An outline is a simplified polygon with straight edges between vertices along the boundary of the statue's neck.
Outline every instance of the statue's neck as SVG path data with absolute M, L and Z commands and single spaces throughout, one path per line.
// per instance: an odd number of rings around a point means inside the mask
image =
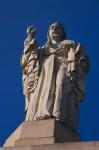
M 60 43 L 58 41 L 52 40 L 52 42 L 51 40 L 52 44 L 54 44 L 58 45 Z

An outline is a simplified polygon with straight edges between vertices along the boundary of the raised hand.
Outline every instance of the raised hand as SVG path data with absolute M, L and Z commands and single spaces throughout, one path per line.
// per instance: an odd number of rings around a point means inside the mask
M 27 41 L 31 41 L 35 36 L 36 32 L 36 28 L 32 25 L 33 26 L 28 26 L 27 29 Z

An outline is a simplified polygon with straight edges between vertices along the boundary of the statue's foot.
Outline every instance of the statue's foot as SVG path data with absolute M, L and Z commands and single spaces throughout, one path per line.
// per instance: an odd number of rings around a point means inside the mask
M 47 115 L 46 115 L 45 114 L 44 119 L 50 119 L 52 117 Z
M 54 116 L 50 117 L 56 120 L 56 121 L 60 121 L 60 118 Z
M 37 120 L 43 120 L 43 117 L 41 116 L 36 119 Z
M 56 118 L 56 121 L 60 121 L 60 119 L 58 118 Z
M 41 116 L 36 119 L 38 120 L 44 120 L 52 118 L 50 117 L 52 116 L 44 115 L 46 116 Z

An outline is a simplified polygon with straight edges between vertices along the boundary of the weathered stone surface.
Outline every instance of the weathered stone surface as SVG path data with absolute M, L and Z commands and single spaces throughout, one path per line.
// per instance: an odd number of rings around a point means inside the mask
M 99 142 L 98 141 L 96 142 L 78 142 L 59 144 L 46 145 L 42 145 L 28 146 L 22 146 L 10 147 L 6 147 L 0 148 L 0 150 L 99 150 Z
M 48 120 L 44 120 L 34 121 L 26 122 L 22 123 L 19 127 L 6 141 L 4 146 L 8 146 L 29 145 L 36 145 L 49 144 L 60 143 L 67 142 L 80 141 L 79 136 L 68 130 L 66 128 L 64 125 L 54 119 L 50 119 Z

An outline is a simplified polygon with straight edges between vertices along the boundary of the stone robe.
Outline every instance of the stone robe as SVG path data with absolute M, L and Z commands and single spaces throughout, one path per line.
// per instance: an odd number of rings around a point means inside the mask
M 82 58 L 85 60 L 86 68 L 88 68 L 87 59 L 85 52 L 81 49 L 79 43 L 74 44 L 76 43 L 74 41 L 64 40 L 55 48 L 53 48 L 53 45 L 44 46 L 42 57 L 41 72 L 39 77 L 37 86 L 34 92 L 30 93 L 30 99 L 28 109 L 26 116 L 26 121 L 36 120 L 43 119 L 56 118 L 56 120 L 59 120 L 64 123 L 67 127 L 68 128 L 72 130 L 76 130 L 77 129 L 79 112 L 79 106 L 80 102 L 84 99 L 85 95 L 85 83 L 86 71 L 85 71 L 81 68 L 80 61 L 78 61 Z M 72 75 L 74 80 L 72 81 L 70 77 L 70 74 L 68 74 L 68 52 L 70 48 L 74 46 L 75 45 L 76 45 L 75 52 L 75 58 L 77 62 L 77 67 L 76 71 L 74 71 Z M 66 47 L 63 46 L 65 45 Z

